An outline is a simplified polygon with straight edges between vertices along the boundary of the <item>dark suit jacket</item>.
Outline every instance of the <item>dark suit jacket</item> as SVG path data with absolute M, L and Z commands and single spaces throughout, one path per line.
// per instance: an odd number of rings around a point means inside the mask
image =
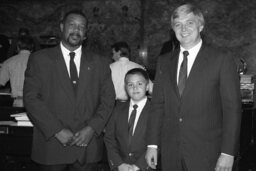
M 236 66 L 232 58 L 225 53 L 213 48 L 207 46 L 203 43 L 190 72 L 182 97 L 179 94 L 177 84 L 177 69 L 179 50 L 174 51 L 173 54 L 169 54 L 159 57 L 156 73 L 156 77 L 151 104 L 152 106 L 152 111 L 150 114 L 148 135 L 149 139 L 148 144 L 155 144 L 160 146 L 162 158 L 162 167 L 163 171 L 179 171 L 180 161 L 181 155 L 184 159 L 189 171 L 209 171 L 214 170 L 218 158 L 221 152 L 232 155 L 236 155 L 237 151 L 240 128 L 241 112 L 241 103 L 239 85 L 239 77 L 236 71 Z
M 46 49 L 36 52 L 30 56 L 25 74 L 24 95 L 25 106 L 28 112 L 29 117 L 32 121 L 34 125 L 34 133 L 32 153 L 32 159 L 37 162 L 43 164 L 54 164 L 71 163 L 77 160 L 81 162 L 96 162 L 100 160 L 102 155 L 103 142 L 103 138 L 101 133 L 112 111 L 114 104 L 115 94 L 109 67 L 109 63 L 99 56 L 84 49 L 82 51 L 79 81 L 77 92 L 77 96 L 75 96 L 61 50 L 59 45 L 57 47 Z M 81 148 L 74 146 L 63 147 L 60 142 L 53 136 L 63 128 L 67 128 L 71 130 L 75 133 L 87 125 L 91 126 L 95 131 L 95 135 L 89 144 L 87 148 Z
M 145 153 L 147 148 L 146 145 L 146 135 L 147 123 L 149 108 L 149 102 L 148 100 L 142 111 L 136 126 L 134 134 L 132 138 L 131 146 L 129 149 L 128 142 L 128 123 L 129 105 L 130 101 L 120 103 L 116 106 L 109 122 L 107 125 L 105 137 L 105 142 L 107 149 L 109 163 L 113 170 L 123 163 L 134 164 L 140 168 L 141 170 L 145 170 L 147 166 L 145 158 Z

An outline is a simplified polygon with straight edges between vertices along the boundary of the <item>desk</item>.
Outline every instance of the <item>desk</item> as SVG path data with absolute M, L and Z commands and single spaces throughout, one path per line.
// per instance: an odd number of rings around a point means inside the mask
M 13 104 L 13 98 L 12 98 L 10 93 L 8 93 L 0 92 L 0 104 L 1 108 L 3 106 L 12 106 Z
M 11 107 L 0 107 L 0 171 L 38 171 L 37 165 L 31 161 L 31 154 L 33 127 L 17 126 L 16 122 L 14 122 L 14 118 L 10 117 L 10 114 L 20 113 L 25 111 L 25 108 Z M 99 162 L 99 166 L 101 171 L 109 171 L 108 163 L 107 162 L 106 154 L 105 152 L 103 161 Z
M 240 141 L 240 150 L 241 156 L 250 146 L 254 146 L 255 142 L 255 134 L 256 132 L 255 127 L 256 129 L 255 120 L 255 114 L 256 108 L 252 106 L 243 106 L 242 120 L 241 123 Z
M 10 115 L 13 114 L 18 113 L 25 112 L 25 108 L 21 107 L 13 107 L 1 106 L 0 109 L 0 121 L 3 121 L 14 120 L 14 118 L 11 118 Z
M 256 164 L 255 166 L 256 160 L 256 126 L 255 121 L 256 117 L 255 114 L 256 110 L 255 106 L 243 106 L 242 120 L 241 124 L 240 143 L 240 153 L 241 159 L 239 162 L 239 171 L 244 171 L 255 170 Z
M 36 171 L 35 165 L 31 160 L 30 158 L 32 142 L 32 138 L 33 128 L 31 127 L 21 127 L 16 125 L 15 122 L 11 121 L 11 122 L 0 121 L 0 170 L 3 171 L 30 171 L 34 170 Z

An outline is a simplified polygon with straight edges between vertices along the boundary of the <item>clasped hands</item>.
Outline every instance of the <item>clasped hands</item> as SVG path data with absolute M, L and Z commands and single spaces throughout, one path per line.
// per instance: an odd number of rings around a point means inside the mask
M 74 133 L 70 130 L 66 128 L 62 129 L 61 131 L 56 134 L 55 135 L 55 136 L 58 140 L 63 146 L 73 146 L 73 145 L 81 147 L 87 147 L 88 144 L 93 136 L 94 132 L 94 130 L 89 126 L 87 126 L 85 127 L 79 131 L 75 133 Z
M 140 169 L 135 165 L 131 165 L 126 163 L 122 163 L 119 167 L 118 165 L 118 171 L 139 171 Z

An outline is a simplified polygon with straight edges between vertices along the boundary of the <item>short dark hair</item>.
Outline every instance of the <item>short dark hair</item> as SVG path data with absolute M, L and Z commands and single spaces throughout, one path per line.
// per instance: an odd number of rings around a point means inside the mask
M 32 37 L 28 36 L 21 36 L 20 38 L 19 36 L 17 43 L 17 47 L 21 50 L 26 50 L 33 51 L 34 49 L 34 41 Z
M 19 27 L 18 36 L 26 36 L 30 35 L 29 29 L 24 27 L 21 27 L 20 29 Z
M 85 18 L 86 22 L 86 27 L 88 23 L 88 20 L 86 16 L 81 10 L 77 9 L 72 9 L 74 10 L 71 10 L 66 13 L 61 21 L 61 23 L 65 23 L 65 22 L 69 15 L 73 14 L 78 15 L 79 15 Z
M 130 49 L 129 45 L 125 42 L 123 41 L 119 41 L 121 42 L 117 42 L 112 45 L 111 44 L 111 48 L 115 50 L 116 52 L 120 51 L 121 52 L 120 55 L 122 57 L 126 57 L 130 58 Z
M 147 82 L 149 82 L 149 76 L 146 70 L 141 68 L 135 68 L 130 70 L 126 73 L 125 78 L 125 82 L 128 75 L 140 75 L 144 77 Z

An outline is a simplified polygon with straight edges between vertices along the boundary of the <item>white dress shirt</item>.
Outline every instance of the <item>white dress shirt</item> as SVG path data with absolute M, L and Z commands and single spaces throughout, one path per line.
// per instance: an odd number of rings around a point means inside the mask
M 8 59 L 3 63 L 0 73 L 0 85 L 5 85 L 10 79 L 12 93 L 12 97 L 14 97 L 23 96 L 23 92 L 24 76 L 25 71 L 27 66 L 27 62 L 30 55 L 30 51 L 26 50 L 21 50 L 18 54 Z
M 190 72 L 195 60 L 198 53 L 202 45 L 202 40 L 200 40 L 200 42 L 196 45 L 190 49 L 185 49 L 181 46 L 180 45 L 180 50 L 178 62 L 177 73 L 177 84 L 178 82 L 179 76 L 179 72 L 181 64 L 183 60 L 183 53 L 184 51 L 188 51 L 189 55 L 188 54 L 187 70 L 187 77 L 189 76 Z
M 25 71 L 27 67 L 27 62 L 31 52 L 27 50 L 20 50 L 20 52 L 16 55 L 10 58 L 5 61 L 4 62 L 0 71 L 0 85 L 5 85 L 10 79 L 11 89 L 11 94 L 13 98 L 16 98 L 24 96 L 23 95 L 24 75 Z M 22 98 L 20 98 L 14 100 L 13 106 L 18 107 L 23 107 L 23 102 Z
M 140 101 L 135 103 L 131 98 L 130 102 L 129 113 L 128 119 L 128 123 L 130 118 L 131 113 L 133 110 L 133 105 L 137 104 L 138 106 L 135 119 L 133 129 L 133 135 L 136 128 L 137 123 L 139 119 L 141 113 L 147 101 L 147 97 L 146 97 Z
M 66 48 L 64 46 L 61 41 L 60 45 L 61 49 L 65 62 L 69 76 L 70 76 L 70 66 L 69 64 L 70 60 L 70 56 L 69 54 L 71 51 L 70 51 Z M 75 54 L 74 61 L 77 69 L 78 77 L 79 77 L 80 68 L 80 64 L 82 51 L 82 46 L 81 46 L 74 51 L 72 52 L 75 52 Z

